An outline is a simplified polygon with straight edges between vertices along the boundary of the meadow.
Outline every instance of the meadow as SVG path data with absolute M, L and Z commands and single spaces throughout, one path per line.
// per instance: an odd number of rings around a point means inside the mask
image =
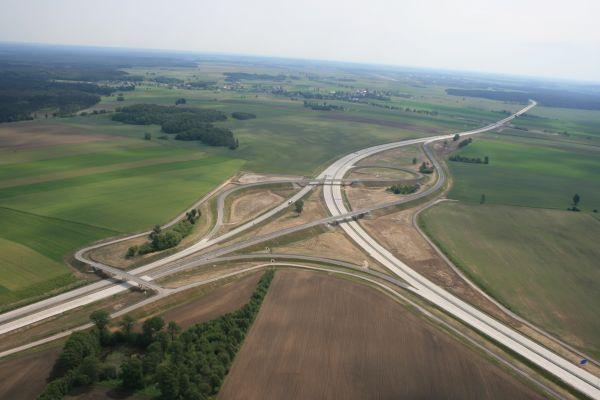
M 0 307 L 6 307 L 75 285 L 78 281 L 66 262 L 67 256 L 86 244 L 111 236 L 147 229 L 157 223 L 167 222 L 203 195 L 241 169 L 258 172 L 312 175 L 334 159 L 346 153 L 375 144 L 471 127 L 496 118 L 494 111 L 431 104 L 429 109 L 425 100 L 393 99 L 391 103 L 431 110 L 436 107 L 440 115 L 426 117 L 412 112 L 393 111 L 365 104 L 344 103 L 346 110 L 342 113 L 315 111 L 303 107 L 302 101 L 276 96 L 264 91 L 210 90 L 187 90 L 144 82 L 133 91 L 124 93 L 125 101 L 117 101 L 117 95 L 104 97 L 101 102 L 80 115 L 0 125 L 0 246 L 2 250 L 0 277 Z M 179 98 L 186 98 L 187 106 L 211 108 L 228 113 L 242 111 L 257 114 L 257 119 L 241 121 L 230 118 L 219 125 L 232 129 L 240 141 L 240 147 L 234 151 L 190 142 L 180 142 L 161 133 L 158 126 L 127 125 L 112 121 L 110 112 L 120 106 L 137 103 L 172 104 Z M 189 79 L 214 79 L 224 84 L 222 72 L 229 69 L 225 66 L 210 66 L 206 68 L 153 69 L 139 72 Z M 300 79 L 288 88 L 317 87 L 321 90 L 340 89 L 330 83 Z M 362 78 L 355 81 L 358 86 L 381 85 L 381 81 Z M 93 110 L 108 110 L 106 114 L 93 114 Z M 143 140 L 148 132 L 152 140 Z
M 477 138 L 469 145 L 456 152 L 460 156 L 480 158 L 489 157 L 490 161 L 489 165 L 454 162 L 448 162 L 453 178 L 453 187 L 449 194 L 450 198 L 470 203 L 479 203 L 483 193 L 487 203 L 558 209 L 565 209 L 570 206 L 574 194 L 578 193 L 582 198 L 579 208 L 587 212 L 600 208 L 600 187 L 597 182 L 600 171 L 600 148 L 567 143 L 522 137 L 516 138 L 502 134 L 487 134 Z
M 438 205 L 425 211 L 420 218 L 420 223 L 450 258 L 477 284 L 513 311 L 532 322 L 596 357 L 600 356 L 600 321 L 597 317 L 597 311 L 600 306 L 600 292 L 597 284 L 600 280 L 600 270 L 598 266 L 600 251 L 597 245 L 597 239 L 600 235 L 600 222 L 589 214 L 499 205 L 471 205 L 451 202 Z
M 88 243 L 116 234 L 117 232 L 92 226 L 0 207 L 0 276 L 0 310 L 8 304 L 27 299 L 32 300 L 57 288 L 72 286 L 78 282 L 65 263 L 65 258 L 68 253 Z
M 157 223 L 165 223 L 241 168 L 245 161 L 231 157 L 209 155 L 197 148 L 187 148 L 181 144 L 159 140 L 145 141 L 140 127 L 127 128 L 127 134 L 120 134 L 125 128 L 103 129 L 93 124 L 84 125 L 79 120 L 70 126 L 67 118 L 48 122 L 27 122 L 0 126 L 0 135 L 24 139 L 39 127 L 50 136 L 56 131 L 83 136 L 86 140 L 80 143 L 56 143 L 40 145 L 38 131 L 33 141 L 26 146 L 4 146 L 0 151 L 0 246 L 2 250 L 0 277 L 0 307 L 26 300 L 32 300 L 45 293 L 77 284 L 77 279 L 67 265 L 66 259 L 69 254 L 89 243 L 118 234 L 146 229 Z
M 242 65 L 206 61 L 193 68 L 158 67 L 154 68 L 130 68 L 127 72 L 147 78 L 133 90 L 123 93 L 122 102 L 115 93 L 79 115 L 63 118 L 49 118 L 0 126 L 0 205 L 5 213 L 17 213 L 25 226 L 34 226 L 21 241 L 13 239 L 19 227 L 0 218 L 1 238 L 11 242 L 2 245 L 12 247 L 18 259 L 4 260 L 0 305 L 30 296 L 34 292 L 46 292 L 76 281 L 64 260 L 73 251 L 92 241 L 127 232 L 139 231 L 169 220 L 226 179 L 241 170 L 268 173 L 282 173 L 312 176 L 338 157 L 361 148 L 386 142 L 470 129 L 501 118 L 504 110 L 514 110 L 520 106 L 485 100 L 475 102 L 471 99 L 449 98 L 441 86 L 417 84 L 410 80 L 398 80 L 383 76 L 356 71 L 328 70 L 326 76 L 314 77 L 324 72 L 313 66 L 305 66 L 301 69 L 274 65 Z M 253 113 L 258 118 L 247 120 L 228 119 L 215 125 L 231 129 L 241 143 L 236 150 L 206 146 L 196 142 L 182 142 L 162 133 L 157 125 L 128 125 L 112 121 L 110 113 L 118 107 L 139 103 L 172 105 L 180 98 L 186 98 L 186 106 L 216 109 L 228 114 L 237 111 Z M 344 111 L 317 111 L 304 107 L 301 99 L 271 93 L 272 89 L 280 87 L 288 91 L 298 90 L 325 93 L 362 89 L 390 91 L 389 101 L 369 99 L 368 104 L 333 100 L 329 102 L 344 107 Z M 274 74 L 282 73 L 296 76 L 281 82 L 247 80 L 231 86 L 222 73 L 237 71 Z M 212 81 L 216 84 L 210 89 L 188 89 L 152 82 L 157 75 L 191 81 Z M 83 229 L 84 233 L 65 237 L 62 245 L 54 248 L 50 262 L 45 249 L 30 244 L 39 241 L 49 248 L 62 228 L 57 221 L 76 232 Z M 40 265 L 37 281 L 29 280 L 28 265 Z M 151 134 L 151 140 L 143 140 L 146 134 Z M 100 109 L 107 113 L 92 114 Z M 585 202 L 590 195 L 582 193 Z

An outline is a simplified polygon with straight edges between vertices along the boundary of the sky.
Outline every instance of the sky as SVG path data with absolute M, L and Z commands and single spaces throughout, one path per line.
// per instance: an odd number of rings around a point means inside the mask
M 168 1 L 146 0 L 0 0 L 0 41 L 46 43 L 179 50 L 332 60 L 509 74 L 594 81 L 600 83 L 600 0 L 357 0 L 172 0 Z

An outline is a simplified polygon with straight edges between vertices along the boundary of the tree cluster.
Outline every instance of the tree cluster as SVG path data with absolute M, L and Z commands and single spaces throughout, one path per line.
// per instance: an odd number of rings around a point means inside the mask
M 472 143 L 473 139 L 472 138 L 468 138 L 463 140 L 458 143 L 458 148 L 462 148 L 465 147 L 471 143 Z
M 429 174 L 433 173 L 434 169 L 432 165 L 428 162 L 423 161 L 419 168 L 419 172 L 425 174 Z
M 138 254 L 141 255 L 164 250 L 175 247 L 180 243 L 183 238 L 189 235 L 192 231 L 193 227 L 200 218 L 201 214 L 197 209 L 192 209 L 191 211 L 186 213 L 186 217 L 168 229 L 163 231 L 159 225 L 156 224 L 149 236 L 150 241 L 140 246 L 135 245 L 128 248 L 126 254 L 126 258 L 131 258 Z
M 421 187 L 417 184 L 411 185 L 404 185 L 396 184 L 398 185 L 394 185 L 390 186 L 387 190 L 395 194 L 410 194 L 415 192 Z
M 112 118 L 116 121 L 129 124 L 144 125 L 157 124 L 161 126 L 162 131 L 168 134 L 176 134 L 175 139 L 184 141 L 197 140 L 205 144 L 213 146 L 224 146 L 234 149 L 238 147 L 239 143 L 230 130 L 213 126 L 214 122 L 227 120 L 227 116 L 222 112 L 214 110 L 185 107 L 165 106 L 150 104 L 138 104 L 118 109 Z
M 129 392 L 151 386 L 158 387 L 161 399 L 208 399 L 217 394 L 236 354 L 257 314 L 274 275 L 274 270 L 268 270 L 261 278 L 250 300 L 240 309 L 211 321 L 195 325 L 181 334 L 181 328 L 174 322 L 167 324 L 158 316 L 145 320 L 139 333 L 132 330 L 136 322 L 128 315 L 119 322 L 120 329 L 112 333 L 108 330 L 109 314 L 104 311 L 96 311 L 90 317 L 95 326 L 91 331 L 74 332 L 68 339 L 55 365 L 51 380 L 38 399 L 45 400 L 59 400 L 76 388 L 89 386 L 99 381 L 118 378 L 121 389 Z M 103 360 L 117 345 L 121 348 L 128 347 L 132 353 L 118 368 L 107 364 Z
M 325 102 L 321 103 L 306 101 L 305 99 L 304 103 L 304 107 L 309 108 L 313 110 L 324 111 L 329 111 L 336 110 L 343 111 L 345 107 L 332 104 L 328 104 Z

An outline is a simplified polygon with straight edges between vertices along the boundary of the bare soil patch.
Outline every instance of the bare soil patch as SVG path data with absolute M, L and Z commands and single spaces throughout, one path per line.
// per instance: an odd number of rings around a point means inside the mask
M 368 187 L 361 185 L 355 185 L 353 186 L 346 186 L 344 190 L 352 209 L 356 210 L 370 206 L 393 201 L 401 199 L 401 196 L 388 191 L 386 187 Z
M 404 146 L 378 153 L 374 155 L 361 160 L 356 165 L 377 165 L 409 168 L 417 171 L 421 163 L 427 159 L 422 150 L 420 145 L 413 145 L 409 146 Z M 413 158 L 417 158 L 416 163 L 412 164 Z
M 377 262 L 359 249 L 341 230 L 341 228 L 336 227 L 318 235 L 309 237 L 304 240 L 298 241 L 280 246 L 271 246 L 271 252 L 276 253 L 297 254 L 311 256 L 318 256 L 345 261 L 380 271 L 384 271 L 383 267 Z
M 75 144 L 97 141 L 120 140 L 113 136 L 97 134 L 82 134 L 81 129 L 60 124 L 35 121 L 3 124 L 0 128 L 0 148 L 13 150 L 60 145 Z
M 287 180 L 298 179 L 302 178 L 301 176 L 289 175 L 262 174 L 246 172 L 242 174 L 237 178 L 237 182 L 244 184 L 270 181 Z
M 218 397 L 222 399 L 392 399 L 405 398 L 495 399 L 499 398 L 522 399 L 542 398 L 522 383 L 469 348 L 410 313 L 406 308 L 377 290 L 357 283 L 307 271 L 281 270 L 276 275 L 258 316 L 237 356 Z
M 264 211 L 282 202 L 285 198 L 269 190 L 263 190 L 261 191 L 253 192 L 235 199 L 232 201 L 230 215 L 228 223 L 237 224 L 245 221 L 257 216 Z
M 348 176 L 350 178 L 362 179 L 367 178 L 373 178 L 396 179 L 413 179 L 416 177 L 414 175 L 405 171 L 400 170 L 392 168 L 387 168 L 383 166 L 369 166 L 367 167 L 362 167 L 353 169 Z
M 61 352 L 61 348 L 57 347 L 0 362 L 0 399 L 23 400 L 35 399 L 43 390 L 47 383 L 46 381 L 49 376 L 56 359 Z

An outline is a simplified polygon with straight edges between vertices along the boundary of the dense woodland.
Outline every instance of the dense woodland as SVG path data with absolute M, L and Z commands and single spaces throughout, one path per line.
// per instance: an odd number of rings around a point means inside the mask
M 32 113 L 42 110 L 49 110 L 49 115 L 67 115 L 91 106 L 99 102 L 101 96 L 105 96 L 117 91 L 134 90 L 134 85 L 122 82 L 115 82 L 101 85 L 93 82 L 108 79 L 124 79 L 124 73 L 99 68 L 95 69 L 86 69 L 55 67 L 44 68 L 32 66 L 16 66 L 8 64 L 0 64 L 0 122 L 12 122 L 33 119 Z
M 135 321 L 127 315 L 120 322 L 120 329 L 114 332 L 108 330 L 109 316 L 106 311 L 96 311 L 89 317 L 95 326 L 92 330 L 73 333 L 66 342 L 52 372 L 51 381 L 40 396 L 40 400 L 60 400 L 75 389 L 90 387 L 100 381 L 114 382 L 119 390 L 125 393 L 147 388 L 151 388 L 159 392 L 158 398 L 171 400 L 186 399 L 208 399 L 217 394 L 244 339 L 260 308 L 274 275 L 274 270 L 268 270 L 261 278 L 249 302 L 240 309 L 208 322 L 194 325 L 181 334 L 181 328 L 174 322 L 167 324 L 158 316 L 144 320 L 140 332 L 135 331 Z M 122 361 L 118 367 L 109 361 L 115 351 L 122 355 Z
M 175 139 L 186 141 L 198 141 L 211 146 L 224 146 L 233 149 L 238 148 L 238 141 L 230 130 L 214 126 L 213 122 L 227 120 L 226 114 L 216 110 L 147 104 L 138 104 L 118 109 L 112 118 L 116 121 L 129 124 L 144 125 L 156 124 L 161 126 L 162 131 L 168 134 L 176 134 Z

